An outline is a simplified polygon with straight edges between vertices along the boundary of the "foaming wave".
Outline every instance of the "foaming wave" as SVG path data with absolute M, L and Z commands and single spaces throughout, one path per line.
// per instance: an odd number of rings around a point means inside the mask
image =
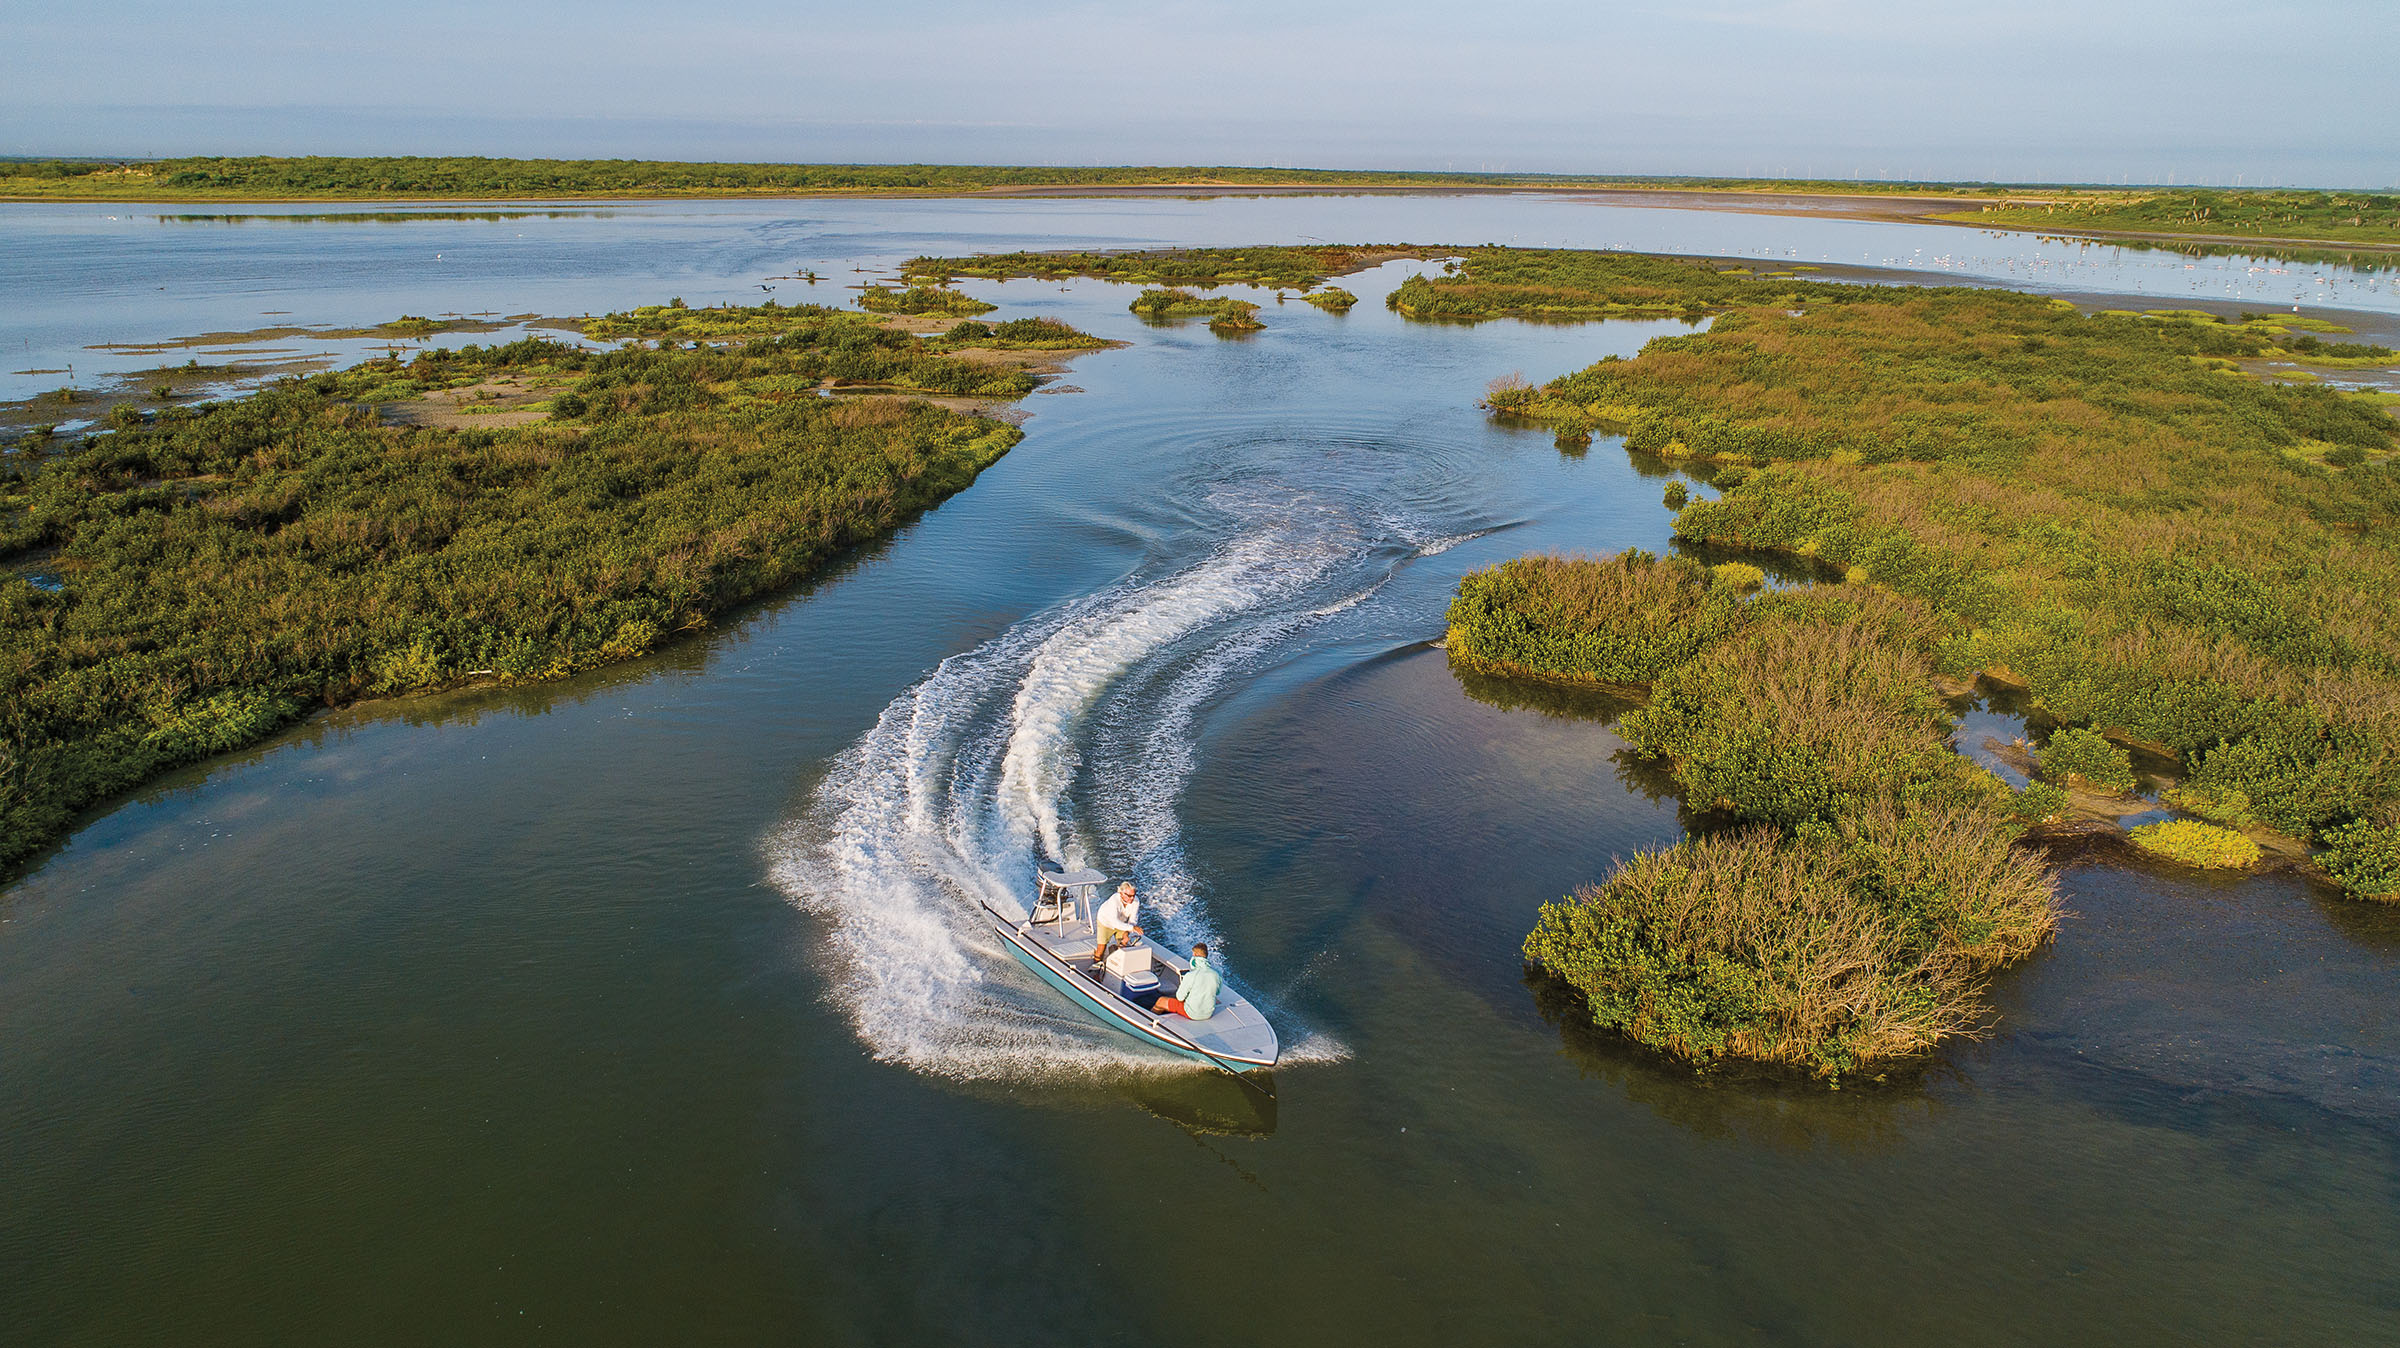
M 836 760 L 800 816 L 767 841 L 771 879 L 797 906 L 825 920 L 834 999 L 877 1057 L 957 1079 L 1021 1079 L 1207 1069 L 1152 1049 L 1086 1018 L 1015 962 L 980 910 L 1021 918 L 1036 856 L 1087 865 L 1094 851 L 1132 868 L 1169 937 L 1215 939 L 1184 857 L 1178 807 L 1195 765 L 1198 717 L 1231 678 L 1258 665 L 1300 630 L 1361 600 L 1382 584 L 1381 576 L 1330 606 L 1309 602 L 1371 560 L 1378 546 L 1335 511 L 1297 507 L 1287 499 L 1245 515 L 1256 525 L 1188 568 L 1162 577 L 1132 580 L 1021 623 L 981 647 L 949 659 L 886 707 L 874 726 Z M 1324 1034 L 1291 1028 L 1284 1062 L 1332 1062 L 1348 1051 Z M 1071 804 L 1088 755 L 1105 804 L 1079 823 Z
M 1277 569 L 1272 544 L 1254 540 L 1248 546 L 1225 552 L 1173 582 L 1132 591 L 1122 602 L 1067 622 L 1041 643 L 1014 698 L 1009 717 L 1013 728 L 1003 762 L 1000 789 L 1004 812 L 1038 838 L 1045 853 L 1075 866 L 1086 862 L 1081 847 L 1065 836 L 1062 805 L 1080 759 L 1072 747 L 1072 726 L 1102 692 L 1146 656 L 1229 613 L 1253 607 L 1275 587 Z
M 1482 537 L 1491 530 L 1474 530 L 1446 536 L 1436 537 L 1418 544 L 1416 555 L 1420 557 L 1437 556 L 1455 547 Z
M 1320 1032 L 1309 1031 L 1303 1034 L 1297 1041 L 1282 1048 L 1278 1066 L 1307 1065 L 1319 1065 L 1345 1061 L 1351 1056 L 1349 1048 L 1339 1041 Z

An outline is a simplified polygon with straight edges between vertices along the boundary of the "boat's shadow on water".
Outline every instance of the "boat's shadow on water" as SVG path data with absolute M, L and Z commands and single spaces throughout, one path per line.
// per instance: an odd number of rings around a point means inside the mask
M 972 1081 L 952 1083 L 970 1095 L 1016 1105 L 1078 1113 L 1116 1111 L 1130 1104 L 1193 1135 L 1264 1139 L 1276 1132 L 1278 1111 L 1275 1080 L 1271 1071 L 1251 1071 L 1240 1077 L 1193 1064 L 1187 1072 L 1179 1064 L 1158 1072 L 1130 1071 L 1122 1074 L 1061 1082 L 1042 1082 L 1028 1089 L 1024 1082 Z
M 1130 1078 L 1111 1087 L 1113 1093 L 1158 1117 L 1196 1134 L 1262 1138 L 1272 1135 L 1277 1127 L 1277 1101 L 1272 1073 L 1252 1071 L 1239 1080 L 1226 1073 L 1209 1071 L 1188 1075 Z
M 1544 973 L 1528 969 L 1524 982 L 1540 1015 L 1559 1035 L 1562 1053 L 1585 1079 L 1606 1081 L 1662 1119 L 1706 1138 L 1792 1151 L 1829 1147 L 1856 1154 L 1891 1150 L 1905 1142 L 1910 1129 L 1935 1121 L 1942 1108 L 1934 1087 L 1965 1080 L 1954 1065 L 1933 1056 L 1874 1074 L 1844 1078 L 1838 1087 L 1796 1071 L 1760 1066 L 1723 1065 L 1697 1069 L 1596 1026 L 1580 994 Z

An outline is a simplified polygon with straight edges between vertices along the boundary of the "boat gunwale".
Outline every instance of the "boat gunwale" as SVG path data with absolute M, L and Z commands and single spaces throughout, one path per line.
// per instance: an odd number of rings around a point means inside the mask
M 1263 1057 L 1232 1051 L 1218 1052 L 1198 1047 L 1196 1043 L 1160 1028 L 1152 1019 L 1104 988 L 1097 987 L 1040 942 L 988 903 L 981 904 L 996 929 L 1016 952 L 1033 957 L 1059 987 L 1088 1007 L 1105 1013 L 1115 1022 L 1138 1033 L 1143 1038 L 1181 1056 L 1227 1064 L 1237 1064 L 1244 1068 L 1273 1068 L 1280 1058 L 1281 1040 L 1277 1037 L 1274 1057 Z M 1256 1014 L 1257 1007 L 1237 991 L 1226 990 Z M 1273 1028 L 1259 1012 L 1261 1022 L 1272 1035 Z

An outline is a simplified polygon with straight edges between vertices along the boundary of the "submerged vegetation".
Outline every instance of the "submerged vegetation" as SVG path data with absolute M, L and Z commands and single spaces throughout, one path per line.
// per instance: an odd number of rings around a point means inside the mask
M 861 315 L 821 310 L 690 310 L 667 306 L 611 316 L 595 325 L 620 335 L 659 333 L 662 345 L 603 352 L 542 340 L 422 354 L 279 383 L 247 399 L 116 417 L 114 432 L 10 455 L 0 513 L 0 708 L 0 862 L 16 860 L 58 834 L 77 809 L 173 767 L 252 742 L 312 707 L 481 680 L 544 680 L 641 654 L 733 605 L 808 576 L 842 548 L 881 536 L 965 486 L 1019 438 L 1009 425 L 900 397 L 825 397 L 824 384 L 996 396 L 1026 392 L 1033 376 L 951 354 L 948 339 L 918 340 Z M 548 391 L 549 419 L 507 428 L 460 430 L 383 424 L 374 404 L 504 381 Z M 708 314 L 716 336 L 771 321 L 777 331 L 723 347 L 677 345 Z
M 2243 361 L 2333 355 L 2305 321 L 2167 311 L 2084 315 L 2065 303 L 2002 291 L 1843 286 L 1620 255 L 1474 250 L 1445 274 L 1404 283 L 1393 304 L 1423 318 L 1718 314 L 1713 326 L 1540 385 L 1497 381 L 1487 404 L 1576 433 L 1610 429 L 1719 487 L 1720 498 L 1671 500 L 1684 541 L 1807 557 L 1847 580 L 1748 596 L 1691 562 L 1525 558 L 1466 578 L 1451 613 L 1450 650 L 1470 668 L 1650 687 L 1650 703 L 1620 722 L 1627 739 L 1670 762 L 1691 800 L 1747 828 L 1629 861 L 1613 878 L 1548 908 L 1526 954 L 1582 991 L 1599 1021 L 1678 1054 L 1758 1056 L 1836 1073 L 1978 1022 L 1974 982 L 2049 928 L 2039 867 L 1986 887 L 1994 843 L 2066 809 L 2066 794 L 2048 781 L 2014 794 L 1948 749 L 1934 689 L 1980 675 L 2025 688 L 2035 709 L 2060 725 L 2041 756 L 2042 776 L 2116 792 L 2134 785 L 2128 744 L 2180 760 L 2178 804 L 2233 826 L 2266 826 L 2325 844 L 2324 870 L 2362 897 L 2400 889 L 2400 426 L 2373 400 L 2250 377 Z M 1847 879 L 1863 818 L 1903 819 L 1881 873 L 1950 877 L 1894 895 Z M 2189 859 L 2255 857 L 2255 844 L 2232 829 L 2182 820 L 2143 839 Z M 1838 1034 L 1810 1012 L 1837 984 L 1858 993 Z M 1898 916 L 1922 911 L 1956 915 L 1924 928 Z M 2390 363 L 2378 347 L 2333 357 Z

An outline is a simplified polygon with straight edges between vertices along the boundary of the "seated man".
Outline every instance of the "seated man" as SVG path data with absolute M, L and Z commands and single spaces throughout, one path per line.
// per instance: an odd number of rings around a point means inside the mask
M 1137 898 L 1134 884 L 1128 881 L 1121 884 L 1113 897 L 1101 906 L 1094 916 L 1098 939 L 1091 961 L 1096 965 L 1104 960 L 1113 945 L 1131 945 L 1139 935 Z
M 1177 1014 L 1194 1021 L 1204 1021 L 1213 1016 L 1217 994 L 1221 986 L 1221 979 L 1207 961 L 1208 949 L 1204 942 L 1193 946 L 1190 970 L 1182 975 L 1176 997 L 1160 997 L 1153 1007 L 1154 1012 Z

